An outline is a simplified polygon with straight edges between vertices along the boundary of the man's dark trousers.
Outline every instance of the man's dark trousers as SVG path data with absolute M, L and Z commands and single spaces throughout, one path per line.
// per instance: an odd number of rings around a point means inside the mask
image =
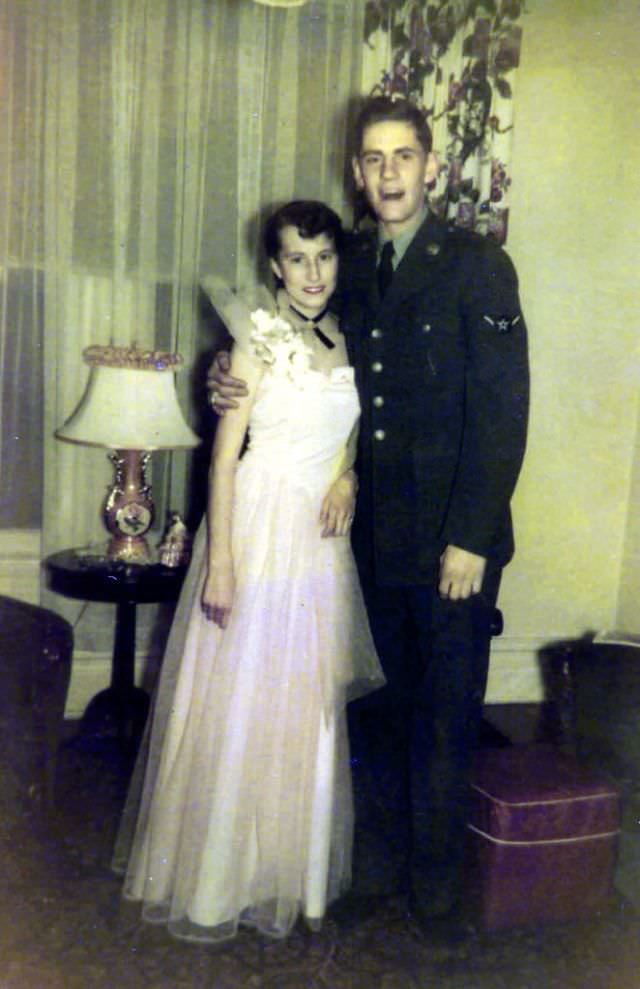
M 356 823 L 354 858 L 354 893 L 408 893 L 425 914 L 440 914 L 454 908 L 459 897 L 464 853 L 469 771 L 476 744 L 488 672 L 491 627 L 502 571 L 488 569 L 481 593 L 461 602 L 441 599 L 436 584 L 415 586 L 382 586 L 362 581 L 371 625 L 388 686 L 353 706 L 350 712 L 355 773 Z

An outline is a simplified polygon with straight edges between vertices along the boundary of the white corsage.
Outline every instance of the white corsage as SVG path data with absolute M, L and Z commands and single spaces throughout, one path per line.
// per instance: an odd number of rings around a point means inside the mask
M 269 367 L 274 374 L 286 377 L 301 388 L 303 375 L 311 368 L 311 350 L 303 341 L 302 334 L 278 314 L 274 314 L 259 307 L 249 315 L 254 328 L 250 335 L 251 344 L 256 357 Z

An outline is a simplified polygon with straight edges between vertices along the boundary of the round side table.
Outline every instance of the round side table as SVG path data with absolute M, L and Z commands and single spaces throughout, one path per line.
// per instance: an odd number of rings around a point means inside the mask
M 122 740 L 130 740 L 140 733 L 146 719 L 149 703 L 148 692 L 135 686 L 134 673 L 136 622 L 136 609 L 138 604 L 172 602 L 177 600 L 187 567 L 172 568 L 159 564 L 141 565 L 109 560 L 102 556 L 86 554 L 80 550 L 69 549 L 51 555 L 45 561 L 51 590 L 71 598 L 116 604 L 116 617 L 110 686 L 96 695 L 90 702 L 83 717 L 83 725 L 98 726 L 101 734 L 116 734 Z

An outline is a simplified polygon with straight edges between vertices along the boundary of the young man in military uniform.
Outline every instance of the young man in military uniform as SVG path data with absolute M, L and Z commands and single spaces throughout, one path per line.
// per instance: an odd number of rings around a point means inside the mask
M 366 101 L 358 120 L 353 173 L 377 221 L 377 229 L 355 235 L 341 258 L 338 302 L 341 324 L 356 373 L 362 409 L 358 471 L 360 485 L 353 540 L 374 637 L 389 685 L 354 711 L 354 752 L 380 786 L 369 806 L 356 806 L 354 895 L 407 894 L 413 915 L 428 929 L 457 922 L 469 775 L 487 679 L 491 625 L 503 566 L 514 552 L 509 506 L 525 448 L 528 394 L 526 331 L 519 304 L 516 273 L 507 255 L 490 240 L 443 223 L 426 208 L 426 189 L 437 173 L 429 129 L 420 111 L 409 102 L 381 97 Z M 234 393 L 227 376 L 215 370 L 211 380 L 220 410 Z M 372 814 L 380 819 L 370 828 Z
M 374 636 L 389 686 L 360 713 L 361 724 L 369 724 L 368 746 L 383 742 L 382 764 L 392 768 L 385 776 L 385 806 L 390 828 L 390 857 L 417 918 L 433 928 L 436 916 L 454 916 L 459 900 L 470 763 L 475 746 L 487 678 L 491 629 L 502 569 L 514 551 L 509 504 L 521 465 L 526 440 L 528 381 L 526 331 L 520 308 L 515 271 L 507 255 L 490 240 L 443 223 L 428 211 L 424 192 L 437 173 L 429 129 L 420 111 L 409 102 L 375 98 L 364 104 L 357 125 L 353 174 L 377 221 L 377 229 L 355 235 L 341 261 L 340 319 L 356 374 L 362 407 L 358 502 L 353 539 Z M 356 830 L 356 889 L 358 882 L 358 834 Z M 395 885 L 387 869 L 387 889 Z

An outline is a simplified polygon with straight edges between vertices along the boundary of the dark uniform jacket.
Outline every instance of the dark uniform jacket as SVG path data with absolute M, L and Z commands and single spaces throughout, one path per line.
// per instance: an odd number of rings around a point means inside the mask
M 528 402 L 528 371 L 526 330 L 519 304 L 516 272 L 507 254 L 489 239 L 448 225 L 429 215 L 418 231 L 400 263 L 383 301 L 379 297 L 376 278 L 377 235 L 374 230 L 354 235 L 341 260 L 341 282 L 338 294 L 341 324 L 356 373 L 362 407 L 359 460 L 360 488 L 354 546 L 361 567 L 379 583 L 403 584 L 430 583 L 436 578 L 440 553 L 450 543 L 486 557 L 495 565 L 506 564 L 514 550 L 509 506 L 525 449 Z

